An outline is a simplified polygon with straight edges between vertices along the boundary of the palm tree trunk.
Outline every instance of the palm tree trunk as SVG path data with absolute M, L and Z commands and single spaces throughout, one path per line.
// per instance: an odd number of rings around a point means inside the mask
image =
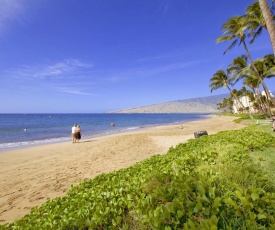
M 267 110 L 265 105 L 263 101 L 262 100 L 260 92 L 260 89 L 257 87 L 256 89 L 252 88 L 252 90 L 259 105 L 259 107 L 264 117 L 267 118 L 266 115 L 267 117 Z
M 271 42 L 274 54 L 275 56 L 275 27 L 273 19 L 273 17 L 269 8 L 267 0 L 259 0 L 259 4 L 264 18 Z

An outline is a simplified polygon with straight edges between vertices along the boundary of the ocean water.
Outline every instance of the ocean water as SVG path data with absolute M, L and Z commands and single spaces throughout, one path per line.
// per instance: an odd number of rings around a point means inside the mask
M 71 140 L 71 129 L 74 124 L 78 124 L 81 126 L 82 134 L 82 140 L 89 139 L 94 137 L 113 134 L 114 133 L 125 132 L 153 126 L 173 124 L 203 119 L 207 118 L 208 114 L 0 114 L 0 152 L 31 146 L 57 142 L 65 142 Z M 110 126 L 112 122 L 116 123 L 114 127 Z

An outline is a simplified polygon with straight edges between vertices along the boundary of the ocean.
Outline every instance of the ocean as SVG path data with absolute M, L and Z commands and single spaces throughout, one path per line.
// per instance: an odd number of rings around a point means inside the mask
M 0 152 L 26 147 L 51 143 L 71 141 L 71 129 L 74 124 L 78 124 L 81 126 L 82 134 L 82 140 L 94 138 L 94 137 L 108 135 L 116 133 L 131 131 L 154 126 L 174 124 L 203 119 L 207 118 L 209 114 L 169 114 L 164 114 L 0 114 Z M 114 127 L 110 126 L 112 122 L 116 125 Z

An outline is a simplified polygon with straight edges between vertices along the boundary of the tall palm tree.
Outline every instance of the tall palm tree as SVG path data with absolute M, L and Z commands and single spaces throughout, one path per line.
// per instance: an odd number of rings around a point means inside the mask
M 242 104 L 240 100 L 235 93 L 232 93 L 232 89 L 229 87 L 233 84 L 232 83 L 228 75 L 229 74 L 226 74 L 224 70 L 218 70 L 212 77 L 210 80 L 210 84 L 209 86 L 211 90 L 211 93 L 215 90 L 225 87 L 231 92 L 237 102 L 238 102 L 237 105 L 238 110 L 241 106 L 243 110 L 244 109 L 245 109 L 244 105 Z
M 236 16 L 231 18 L 224 24 L 223 23 L 222 30 L 224 31 L 222 36 L 218 37 L 216 40 L 217 43 L 221 42 L 230 41 L 234 40 L 233 41 L 229 47 L 225 50 L 224 54 L 233 47 L 239 42 L 239 45 L 243 44 L 246 53 L 251 65 L 256 73 L 257 73 L 259 79 L 265 91 L 268 98 L 271 99 L 271 96 L 267 87 L 264 81 L 263 81 L 259 72 L 254 64 L 253 60 L 249 52 L 245 39 L 246 39 L 246 35 L 245 31 L 246 31 L 248 27 L 247 22 L 247 18 L 244 16 Z
M 230 41 L 234 40 L 233 41 L 229 47 L 225 50 L 224 54 L 229 50 L 232 48 L 239 42 L 239 45 L 243 44 L 246 53 L 248 58 L 249 58 L 250 62 L 255 70 L 256 72 L 257 70 L 255 66 L 253 66 L 253 60 L 248 49 L 245 39 L 246 39 L 246 34 L 245 32 L 247 28 L 247 21 L 245 16 L 236 16 L 231 18 L 227 21 L 227 22 L 223 24 L 222 29 L 224 31 L 222 36 L 218 37 L 216 40 L 217 43 L 221 42 Z
M 266 27 L 268 31 L 272 45 L 274 56 L 275 54 L 275 29 L 274 20 L 270 10 L 268 4 L 267 0 L 259 0 L 259 4 L 263 15 L 263 17 L 266 23 Z

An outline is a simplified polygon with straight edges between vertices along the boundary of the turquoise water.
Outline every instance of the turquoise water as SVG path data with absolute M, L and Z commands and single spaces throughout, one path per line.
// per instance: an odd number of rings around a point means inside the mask
M 197 120 L 205 119 L 208 114 L 0 114 L 0 136 L 0 150 L 1 152 L 17 148 L 35 145 L 58 142 L 63 142 L 71 140 L 71 128 L 74 124 L 78 124 L 81 126 L 82 134 L 82 139 L 88 139 L 99 136 L 128 131 L 154 126 L 173 124 Z M 112 122 L 116 124 L 113 128 L 111 125 Z

